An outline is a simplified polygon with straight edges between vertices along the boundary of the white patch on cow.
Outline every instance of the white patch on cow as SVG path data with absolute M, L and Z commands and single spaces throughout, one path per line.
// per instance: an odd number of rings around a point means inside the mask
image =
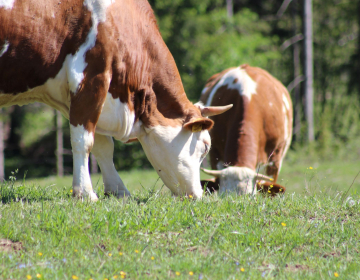
M 65 59 L 62 67 L 58 73 L 54 78 L 50 78 L 46 81 L 45 85 L 46 91 L 42 96 L 41 102 L 45 103 L 52 107 L 60 111 L 65 117 L 69 119 L 69 111 L 71 98 L 69 92 L 69 85 L 67 81 L 67 64 Z M 67 58 L 68 59 L 69 55 Z
M 98 163 L 100 167 L 104 183 L 105 193 L 111 193 L 115 195 L 120 198 L 126 196 L 131 196 L 120 177 L 115 168 L 113 161 L 114 145 L 113 140 L 111 136 L 100 135 L 96 133 L 95 136 L 95 140 L 92 152 L 95 156 Z
M 247 97 L 250 102 L 252 94 L 256 94 L 257 84 L 247 73 L 243 68 L 237 67 L 225 73 L 219 81 L 213 88 L 206 103 L 206 106 L 210 106 L 213 98 L 215 94 L 219 88 L 226 85 L 228 89 L 233 89 L 238 90 L 239 94 Z M 234 83 L 235 79 L 237 81 Z
M 208 89 L 208 87 L 204 87 L 201 93 L 202 94 L 206 93 L 206 92 Z
M 84 4 L 91 13 L 92 26 L 87 37 L 85 42 L 74 55 L 68 55 L 66 59 L 67 66 L 68 72 L 68 76 L 69 88 L 71 92 L 76 93 L 80 84 L 84 77 L 83 73 L 87 65 L 85 61 L 85 56 L 88 51 L 95 46 L 98 31 L 97 27 L 100 22 L 104 22 L 106 19 L 106 9 L 112 4 L 113 0 L 85 0 Z
M 197 198 L 201 198 L 203 193 L 200 181 L 200 165 L 202 160 L 206 154 L 205 142 L 211 143 L 210 135 L 207 130 L 193 133 L 180 126 L 175 127 L 158 125 L 150 128 L 145 128 L 143 133 L 137 136 L 149 160 L 164 183 L 175 195 L 190 194 Z
M 284 115 L 284 141 L 286 141 L 287 140 L 289 136 L 288 129 L 288 117 L 286 112 Z
M 15 0 L 0 0 L 0 8 L 8 9 L 12 9 L 15 2 Z
M 273 105 L 273 103 L 271 102 L 269 102 L 269 106 L 272 107 Z
M 287 95 L 284 93 L 282 96 L 283 102 L 286 108 L 286 110 L 289 110 L 290 108 L 289 102 L 287 98 Z
M 4 53 L 5 55 L 6 50 L 7 51 L 10 44 L 9 43 L 6 39 L 5 41 L 5 44 L 3 46 L 0 51 L 0 58 Z
M 98 133 L 112 136 L 118 140 L 125 142 L 129 139 L 131 133 L 134 125 L 135 120 L 135 116 L 134 112 L 130 110 L 127 103 L 122 103 L 119 98 L 114 99 L 111 94 L 112 93 L 108 93 L 105 101 L 97 124 L 96 131 Z
M 88 163 L 89 153 L 94 143 L 94 134 L 90 133 L 81 125 L 76 126 L 70 125 L 71 142 L 73 155 L 73 192 L 75 196 L 84 197 L 88 198 L 93 201 L 97 201 L 97 197 L 93 190 L 89 172 Z
M 256 172 L 251 169 L 247 167 L 230 166 L 222 170 L 220 177 L 219 194 L 230 194 L 235 193 L 240 195 L 243 194 L 255 194 L 256 186 L 255 187 L 256 179 Z
M 284 123 L 284 140 L 285 144 L 279 165 L 278 173 L 280 172 L 282 165 L 283 160 L 290 146 L 292 138 L 292 128 L 289 123 L 289 116 L 288 116 L 290 108 L 290 105 L 286 94 L 285 93 L 282 95 L 283 103 Z M 291 120 L 290 120 L 291 122 L 293 121 Z

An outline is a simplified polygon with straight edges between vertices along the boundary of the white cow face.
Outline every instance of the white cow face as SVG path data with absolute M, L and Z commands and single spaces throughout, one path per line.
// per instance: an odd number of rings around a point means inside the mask
M 145 131 L 138 137 L 149 160 L 164 183 L 175 195 L 191 195 L 196 198 L 201 198 L 203 193 L 200 181 L 200 164 L 205 157 L 209 150 L 211 145 L 211 141 L 210 136 L 207 130 L 193 132 L 181 126 L 174 127 L 168 126 L 157 126 L 144 129 Z
M 220 181 L 219 194 L 228 193 L 246 194 L 250 194 L 255 193 L 256 188 L 255 187 L 256 179 L 256 175 L 254 171 L 249 168 L 243 167 L 228 167 L 223 169 L 220 177 Z
M 265 175 L 260 174 L 251 169 L 247 167 L 231 166 L 221 170 L 209 170 L 203 169 L 204 172 L 210 175 L 212 175 L 220 179 L 219 194 L 254 194 L 256 193 L 256 184 L 255 186 L 257 180 L 263 180 L 272 181 L 272 178 Z

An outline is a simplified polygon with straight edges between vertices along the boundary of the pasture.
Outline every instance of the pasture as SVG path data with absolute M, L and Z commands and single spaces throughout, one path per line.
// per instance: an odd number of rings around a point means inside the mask
M 255 200 L 249 196 L 237 197 L 206 196 L 201 202 L 186 198 L 172 198 L 167 190 L 161 188 L 161 182 L 153 171 L 134 171 L 121 174 L 134 197 L 125 201 L 103 197 L 100 176 L 92 176 L 95 189 L 100 195 L 100 201 L 95 203 L 81 202 L 71 198 L 71 177 L 33 181 L 9 181 L 1 186 L 0 225 L 0 238 L 10 240 L 15 243 L 7 244 L 2 239 L 0 249 L 0 279 L 170 279 L 329 279 L 338 277 L 342 279 L 360 279 L 359 236 L 360 197 L 356 194 L 359 184 L 355 183 L 347 195 L 343 192 L 349 187 L 356 174 L 356 164 L 338 166 L 328 163 L 319 164 L 311 169 L 303 163 L 284 166 L 281 178 L 287 187 L 286 195 L 272 199 L 258 195 Z M 347 200 L 347 196 L 352 196 L 352 200 Z

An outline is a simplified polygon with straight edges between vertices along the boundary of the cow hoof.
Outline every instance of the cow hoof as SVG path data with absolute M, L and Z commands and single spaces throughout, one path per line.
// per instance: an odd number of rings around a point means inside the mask
M 93 192 L 89 193 L 86 197 L 85 195 L 85 198 L 93 202 L 99 201 L 98 200 L 98 199 L 97 195 Z
M 74 188 L 73 195 L 74 198 L 77 198 L 83 200 L 88 200 L 94 202 L 98 201 L 98 198 L 96 194 L 92 191 L 88 193 L 87 193 L 80 191 L 76 188 Z

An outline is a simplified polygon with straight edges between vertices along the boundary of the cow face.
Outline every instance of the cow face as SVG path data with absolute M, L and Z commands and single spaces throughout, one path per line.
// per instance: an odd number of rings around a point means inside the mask
M 256 175 L 254 171 L 248 168 L 244 167 L 229 167 L 224 169 L 220 178 L 220 183 L 219 194 L 226 193 L 250 194 L 254 193 L 254 188 L 256 181 Z
M 192 122 L 191 126 L 156 126 L 144 129 L 144 132 L 138 137 L 149 160 L 164 183 L 175 195 L 191 195 L 196 198 L 201 198 L 203 193 L 200 181 L 200 171 L 199 173 L 200 164 L 207 154 L 211 145 L 211 141 L 209 133 L 207 129 L 201 130 L 201 123 Z M 207 121 L 212 123 L 211 120 L 205 118 L 201 121 Z
M 208 174 L 216 177 L 220 179 L 219 190 L 219 194 L 229 193 L 242 194 L 255 194 L 257 189 L 256 184 L 256 180 L 262 180 L 273 181 L 270 177 L 260 174 L 249 168 L 245 167 L 230 166 L 222 170 L 209 170 L 203 169 L 204 172 Z

